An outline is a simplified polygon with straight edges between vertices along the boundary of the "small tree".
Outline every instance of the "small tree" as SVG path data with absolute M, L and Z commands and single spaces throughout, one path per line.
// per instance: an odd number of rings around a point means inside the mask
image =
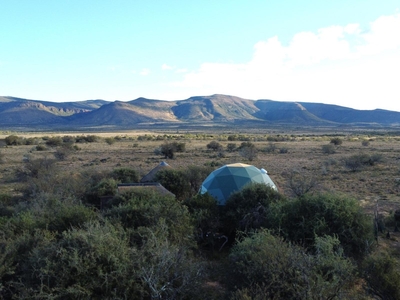
M 226 150 L 229 152 L 234 152 L 232 151 L 236 150 L 237 146 L 236 143 L 228 143 L 226 147 Z
M 75 143 L 76 141 L 75 137 L 67 135 L 65 136 L 64 137 L 63 135 L 62 140 L 64 144 L 69 144 L 71 145 Z
M 400 275 L 398 271 L 399 267 L 399 264 L 397 260 L 386 253 L 381 253 L 379 254 L 371 255 L 365 260 L 363 264 L 364 278 L 367 284 L 367 288 L 369 292 L 379 297 L 379 299 L 400 299 Z
M 162 169 L 156 173 L 155 181 L 160 183 L 162 185 L 168 190 L 175 195 L 177 199 L 182 200 L 189 195 L 190 191 L 190 186 L 186 175 L 183 171 L 171 169 Z
M 165 156 L 163 157 L 167 159 L 167 158 L 172 159 L 174 158 L 176 149 L 173 144 L 169 143 L 165 143 L 161 146 L 160 150 L 161 154 Z
M 60 146 L 63 144 L 63 139 L 60 137 L 53 137 L 49 138 L 46 142 L 46 145 L 51 147 L 55 147 Z
M 241 156 L 251 161 L 255 159 L 257 156 L 257 152 L 258 152 L 256 147 L 253 143 L 249 142 L 243 142 L 239 148 L 239 152 Z
M 346 158 L 344 161 L 345 167 L 349 169 L 353 172 L 359 171 L 361 169 L 366 165 L 371 165 L 371 157 L 367 154 L 355 154 L 351 156 Z
M 279 149 L 279 153 L 281 154 L 285 154 L 289 152 L 289 149 L 287 147 L 283 147 Z
M 335 145 L 338 146 L 342 144 L 343 142 L 343 140 L 337 137 L 336 138 L 332 138 L 330 142 L 330 143 Z
M 223 148 L 221 144 L 219 142 L 215 141 L 211 141 L 211 142 L 207 144 L 207 149 L 209 149 L 215 151 L 221 151 Z
M 19 137 L 15 135 L 10 135 L 5 138 L 5 141 L 7 145 L 18 145 L 22 143 L 22 139 Z
M 288 186 L 294 196 L 299 197 L 301 197 L 306 194 L 311 192 L 316 188 L 318 184 L 316 179 L 314 175 L 304 173 L 297 170 L 292 170 L 289 175 Z
M 116 180 L 124 183 L 135 182 L 139 182 L 139 174 L 136 170 L 129 168 L 125 167 L 123 168 L 119 168 L 115 169 L 112 173 L 112 177 Z
M 369 140 L 364 140 L 361 142 L 362 146 L 367 147 L 371 144 L 370 143 Z
M 72 150 L 66 147 L 62 147 L 58 149 L 57 149 L 54 155 L 56 159 L 62 161 L 66 159 L 71 152 Z
M 175 155 L 175 152 L 184 152 L 185 150 L 185 143 L 181 143 L 175 142 L 170 143 L 166 142 L 161 146 L 159 151 L 163 156 L 164 154 L 164 158 L 168 158 L 173 159 Z

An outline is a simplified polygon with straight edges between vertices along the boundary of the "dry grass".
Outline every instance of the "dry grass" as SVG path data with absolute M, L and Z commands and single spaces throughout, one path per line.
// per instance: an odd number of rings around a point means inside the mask
M 241 162 L 255 165 L 260 168 L 265 168 L 284 194 L 291 194 L 287 186 L 290 175 L 294 169 L 307 178 L 313 177 L 318 184 L 318 189 L 348 194 L 356 198 L 369 211 L 377 201 L 383 212 L 388 213 L 400 207 L 400 136 L 377 136 L 350 134 L 341 137 L 343 141 L 342 145 L 338 146 L 334 154 L 327 154 L 322 151 L 322 146 L 330 143 L 331 136 L 325 135 L 287 134 L 283 142 L 270 142 L 266 140 L 267 134 L 254 134 L 248 135 L 256 146 L 258 150 L 258 157 L 251 162 L 240 156 L 239 152 L 224 152 L 221 157 L 218 153 L 207 149 L 206 145 L 213 140 L 218 140 L 226 150 L 227 143 L 234 143 L 239 147 L 242 141 L 227 141 L 227 134 L 212 133 L 195 135 L 170 133 L 168 138 L 179 137 L 178 141 L 186 143 L 186 151 L 182 153 L 176 153 L 176 158 L 167 162 L 174 168 L 184 168 L 190 165 L 213 165 L 217 167 L 228 163 Z M 138 137 L 146 134 L 160 137 L 165 133 L 137 132 L 130 132 L 113 133 L 87 133 L 101 137 L 98 142 L 76 144 L 81 149 L 68 156 L 66 160 L 58 162 L 60 169 L 71 173 L 80 172 L 86 169 L 93 168 L 101 170 L 111 170 L 118 167 L 130 167 L 139 171 L 142 176 L 146 174 L 165 158 L 153 153 L 155 149 L 165 142 L 161 140 L 139 140 Z M 36 151 L 36 145 L 21 145 L 0 148 L 4 160 L 0 165 L 0 192 L 12 191 L 16 183 L 12 179 L 16 169 L 21 168 L 25 157 L 38 158 L 43 157 L 54 158 L 53 153 L 57 150 L 50 148 L 44 151 Z M 368 166 L 357 172 L 352 172 L 345 168 L 343 161 L 348 156 L 363 153 L 370 155 L 377 154 L 382 156 L 384 160 L 373 166 Z M 25 137 L 60 136 L 69 135 L 78 136 L 86 133 L 64 133 L 40 134 L 17 134 Z M 118 137 L 118 141 L 110 145 L 103 140 L 107 137 Z M 276 149 L 273 153 L 265 151 L 272 143 Z M 369 146 L 363 146 L 362 141 L 366 139 L 370 141 Z M 282 148 L 286 149 L 288 153 L 279 153 Z

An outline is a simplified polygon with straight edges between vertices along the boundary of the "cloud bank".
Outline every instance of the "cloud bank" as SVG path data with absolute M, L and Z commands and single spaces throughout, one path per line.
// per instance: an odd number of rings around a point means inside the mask
M 174 88 L 189 90 L 193 93 L 203 94 L 224 93 L 254 99 L 266 99 L 331 103 L 358 108 L 370 109 L 381 107 L 386 103 L 385 107 L 389 107 L 391 103 L 400 102 L 400 94 L 398 81 L 400 69 L 400 13 L 387 16 L 382 16 L 369 24 L 368 28 L 362 28 L 360 24 L 337 25 L 319 29 L 317 32 L 298 32 L 287 45 L 283 45 L 278 36 L 272 37 L 254 44 L 253 55 L 250 61 L 242 63 L 225 63 L 207 62 L 202 64 L 198 70 L 185 73 L 182 80 L 171 83 Z

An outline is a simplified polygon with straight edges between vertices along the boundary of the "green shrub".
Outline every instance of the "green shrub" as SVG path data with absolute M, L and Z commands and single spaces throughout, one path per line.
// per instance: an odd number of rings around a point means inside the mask
M 38 143 L 38 139 L 36 138 L 27 138 L 24 140 L 24 144 L 27 145 L 34 145 Z
M 109 138 L 105 138 L 105 142 L 109 145 L 111 145 L 115 143 L 116 141 L 116 139 L 111 137 L 107 137 Z
M 251 142 L 242 142 L 240 147 L 238 149 L 241 156 L 249 160 L 250 161 L 254 160 L 257 156 L 257 153 L 258 151 L 255 145 Z
M 379 153 L 375 153 L 371 155 L 368 163 L 372 166 L 375 165 L 375 164 L 383 161 L 383 155 Z
M 337 137 L 336 138 L 332 138 L 330 142 L 332 144 L 337 146 L 342 144 L 343 142 L 343 140 Z
M 62 138 L 57 136 L 58 137 L 52 137 L 47 140 L 46 143 L 47 146 L 54 147 L 60 146 L 64 143 L 63 142 Z
M 184 171 L 171 169 L 162 169 L 156 173 L 155 181 L 160 183 L 163 186 L 169 191 L 175 195 L 178 200 L 183 200 L 190 195 L 190 191 L 191 187 Z
M 114 169 L 111 175 L 114 179 L 120 182 L 125 183 L 130 183 L 139 182 L 139 173 L 135 170 L 131 168 L 125 167 L 121 168 Z
M 45 230 L 33 230 L 32 232 L 24 231 L 19 235 L 15 236 L 8 234 L 7 238 L 0 236 L 0 283 L 0 299 L 27 298 L 27 292 L 40 280 L 32 274 L 31 254 L 37 249 L 46 247 L 54 242 L 55 238 L 53 234 Z
M 195 195 L 200 190 L 202 183 L 207 176 L 213 171 L 212 167 L 203 166 L 205 167 L 192 165 L 193 166 L 189 166 L 183 171 L 191 189 L 191 195 Z
M 191 216 L 192 222 L 196 231 L 196 236 L 198 243 L 202 243 L 206 242 L 206 236 L 207 232 L 219 232 L 220 227 L 219 212 L 218 206 L 216 200 L 210 195 L 207 193 L 205 194 L 198 194 L 193 197 L 186 199 L 183 204 L 187 206 Z
M 182 244 L 171 243 L 168 237 L 170 231 L 165 223 L 165 219 L 160 219 L 157 225 L 151 228 L 147 227 L 141 227 L 139 231 L 141 236 L 147 236 L 146 240 L 139 254 L 142 258 L 139 267 L 141 271 L 139 275 L 148 299 L 204 299 L 204 293 L 202 288 L 205 284 L 204 279 L 205 268 L 203 263 L 196 260 L 188 249 Z
M 175 156 L 176 149 L 172 143 L 164 143 L 160 148 L 160 154 L 164 155 L 164 159 L 165 158 L 173 159 Z
M 39 151 L 44 151 L 48 149 L 44 146 L 45 145 L 40 144 L 36 146 L 36 150 Z
M 10 135 L 5 138 L 5 141 L 7 145 L 21 145 L 23 143 L 23 139 L 15 135 Z
M 192 238 L 193 230 L 189 213 L 186 206 L 180 204 L 177 200 L 170 196 L 164 196 L 151 192 L 128 192 L 120 195 L 119 205 L 115 206 L 104 212 L 104 216 L 109 219 L 122 224 L 124 228 L 138 229 L 140 227 L 157 227 L 161 218 L 165 224 L 169 241 L 179 244 L 191 245 L 193 242 Z M 142 238 L 137 237 L 141 242 Z
M 53 159 L 48 159 L 47 157 L 35 159 L 30 159 L 28 156 L 28 158 L 25 162 L 23 168 L 17 171 L 17 175 L 18 179 L 22 181 L 26 181 L 29 178 L 37 178 L 41 177 L 50 176 L 50 173 L 55 173 L 55 162 L 57 162 Z
M 362 146 L 367 147 L 370 145 L 370 141 L 368 140 L 364 140 L 361 142 Z
M 378 253 L 380 254 L 370 255 L 363 263 L 363 276 L 367 284 L 367 288 L 370 294 L 376 295 L 380 299 L 386 299 L 391 300 L 400 299 L 400 274 L 399 272 L 400 268 L 398 260 L 386 253 Z
M 269 208 L 271 204 L 285 200 L 284 197 L 275 190 L 265 184 L 255 183 L 256 184 L 251 184 L 245 187 L 241 190 L 231 195 L 226 202 L 223 212 L 224 233 L 231 235 L 237 230 L 242 230 L 246 231 L 255 229 L 266 225 L 267 221 Z
M 97 142 L 99 139 L 99 137 L 94 135 L 87 135 L 85 139 L 88 143 Z
M 89 221 L 94 220 L 98 217 L 92 209 L 85 206 L 78 201 L 69 199 L 65 200 L 61 200 L 52 195 L 43 194 L 33 199 L 31 199 L 23 210 L 17 211 L 16 215 L 9 219 L 9 225 L 11 230 L 15 233 L 20 233 L 26 231 L 33 232 L 37 229 L 45 229 L 56 233 L 60 233 L 73 227 L 78 227 Z
M 287 147 L 283 147 L 279 149 L 279 153 L 282 154 L 286 154 L 290 151 L 289 150 Z
M 54 153 L 54 157 L 58 160 L 62 161 L 66 159 L 75 149 L 69 146 L 64 145 L 64 146 L 61 147 L 57 149 Z
M 126 298 L 137 299 L 143 297 L 143 291 L 138 270 L 132 265 L 137 259 L 137 250 L 129 246 L 129 236 L 120 228 L 107 223 L 103 225 L 97 222 L 85 224 L 82 228 L 75 228 L 63 233 L 61 239 L 48 245 L 34 249 L 30 255 L 29 262 L 32 270 L 22 277 L 22 281 L 29 287 L 19 291 L 19 295 L 28 295 L 32 297 L 39 294 L 43 298 L 50 298 L 57 295 L 67 299 L 117 299 Z M 34 280 L 29 280 L 30 276 Z
M 243 239 L 233 247 L 229 256 L 230 267 L 227 276 L 229 280 L 228 285 L 234 293 L 236 299 L 333 299 L 345 295 L 345 290 L 351 282 L 354 268 L 350 261 L 341 254 L 338 240 L 331 237 L 317 238 L 317 244 L 315 254 L 308 253 L 299 247 L 285 242 L 280 238 L 273 236 L 268 230 L 261 230 Z
M 374 239 L 373 232 L 372 219 L 363 212 L 359 204 L 355 199 L 340 195 L 325 194 L 313 195 L 306 194 L 303 197 L 286 202 L 277 203 L 269 215 L 270 226 L 279 232 L 285 239 L 311 248 L 315 242 L 315 236 L 325 236 L 323 235 L 337 236 L 347 256 L 362 257 L 369 252 Z
M 10 194 L 0 193 L 0 217 L 11 217 L 14 212 L 14 199 Z
M 215 141 L 211 141 L 211 142 L 207 144 L 207 149 L 209 149 L 215 151 L 220 151 L 224 148 L 223 147 L 219 142 Z
M 66 144 L 71 144 L 71 145 L 76 142 L 76 141 L 75 137 L 66 135 L 67 136 L 63 136 L 62 139 L 63 143 Z
M 228 143 L 226 147 L 226 150 L 229 152 L 231 152 L 235 151 L 237 147 L 236 143 Z
M 117 188 L 117 182 L 115 179 L 111 178 L 104 178 L 96 185 L 94 187 L 92 190 L 92 191 L 97 197 L 106 196 L 112 196 L 116 194 Z
M 367 157 L 364 155 L 360 155 L 356 154 L 358 155 L 353 155 L 349 157 L 344 160 L 345 167 L 349 169 L 350 171 L 355 172 L 360 170 L 365 164 L 365 162 L 368 160 L 364 159 Z
M 77 144 L 78 143 L 88 143 L 97 142 L 99 139 L 99 137 L 95 135 L 86 135 L 88 136 L 80 135 L 82 136 L 77 136 L 75 139 Z
M 164 158 L 168 158 L 173 159 L 175 155 L 175 152 L 184 152 L 185 150 L 185 143 L 173 142 L 164 142 L 159 149 L 160 154 L 164 155 Z
M 344 160 L 345 166 L 349 169 L 354 172 L 358 171 L 361 169 L 365 166 L 372 166 L 382 161 L 384 157 L 380 154 L 375 153 L 377 154 L 375 154 L 370 155 L 366 154 L 355 154 L 349 157 Z

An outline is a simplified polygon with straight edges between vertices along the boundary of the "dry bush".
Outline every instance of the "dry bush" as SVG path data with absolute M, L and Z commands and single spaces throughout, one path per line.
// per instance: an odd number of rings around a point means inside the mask
M 334 154 L 336 151 L 335 146 L 332 144 L 326 144 L 328 145 L 323 145 L 322 148 L 322 152 L 326 154 Z
M 314 191 L 318 186 L 318 182 L 316 178 L 313 174 L 306 173 L 305 171 L 301 171 L 294 169 L 289 173 L 288 178 L 288 187 L 294 197 L 301 197 L 308 193 L 310 193 Z

